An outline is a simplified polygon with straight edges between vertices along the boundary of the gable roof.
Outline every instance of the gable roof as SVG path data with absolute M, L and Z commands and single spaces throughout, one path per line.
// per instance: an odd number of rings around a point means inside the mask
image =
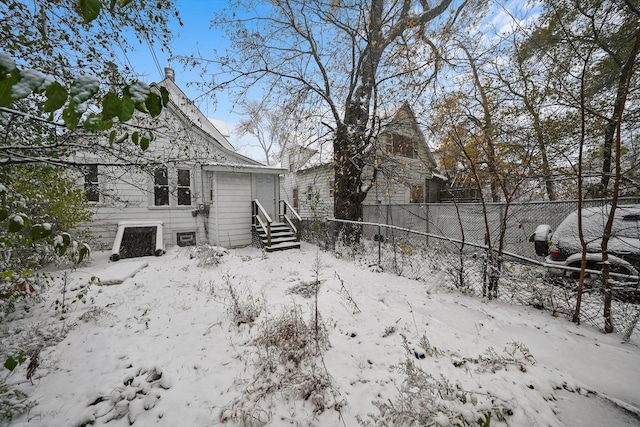
M 191 122 L 214 138 L 222 147 L 235 152 L 234 148 L 224 135 L 216 127 L 212 121 L 207 118 L 193 102 L 185 94 L 177 85 L 170 74 L 164 79 L 156 85 L 166 88 L 169 93 L 169 99 Z
M 169 102 L 167 106 L 167 110 L 178 116 L 180 120 L 191 126 L 194 130 L 211 143 L 216 144 L 218 149 L 229 157 L 235 159 L 234 165 L 243 164 L 253 166 L 265 166 L 260 162 L 238 153 L 233 146 L 227 139 L 225 135 L 228 131 L 225 126 L 222 133 L 216 126 L 215 121 L 208 119 L 193 102 L 186 95 L 175 82 L 173 69 L 168 66 L 165 70 L 165 79 L 158 83 L 153 83 L 151 87 L 164 87 L 169 93 Z M 217 164 L 215 161 L 210 164 Z
M 410 105 L 407 101 L 403 101 L 393 114 L 389 114 L 386 118 L 386 123 L 383 124 L 379 136 L 393 134 L 395 130 L 405 126 L 409 122 L 412 135 L 416 140 L 417 144 L 423 145 L 426 149 L 427 158 L 421 160 L 426 161 L 435 171 L 437 168 L 437 163 L 429 145 L 427 142 L 423 132 L 420 128 L 414 112 Z M 332 164 L 332 160 L 323 159 L 318 157 L 319 150 L 293 143 L 290 147 L 284 147 L 281 153 L 281 157 L 285 155 L 285 151 L 289 153 L 297 149 L 301 153 L 307 153 L 303 156 L 304 160 L 297 169 L 299 171 L 320 167 L 328 164 Z
M 404 101 L 393 116 L 391 123 L 384 126 L 391 128 L 393 124 L 409 122 L 414 136 L 418 139 L 418 143 L 424 145 L 427 149 L 427 160 L 433 168 L 437 168 L 437 163 L 431 149 L 426 140 L 423 133 L 418 124 L 418 121 L 413 110 L 408 102 Z M 382 134 L 386 133 L 386 131 L 383 127 Z

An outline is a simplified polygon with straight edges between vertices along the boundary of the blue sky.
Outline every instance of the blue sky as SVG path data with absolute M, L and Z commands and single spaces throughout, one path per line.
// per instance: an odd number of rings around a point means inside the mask
M 176 18 L 171 19 L 170 26 L 174 39 L 171 47 L 173 55 L 188 55 L 199 50 L 203 55 L 213 57 L 212 52 L 215 47 L 227 43 L 222 39 L 223 35 L 210 27 L 210 23 L 213 18 L 215 11 L 220 9 L 225 3 L 218 1 L 209 2 L 196 0 L 177 0 L 177 8 L 184 26 L 179 26 Z M 153 48 L 161 68 L 163 70 L 166 65 L 171 65 L 176 73 L 176 83 L 189 95 L 194 98 L 199 95 L 198 91 L 187 86 L 188 83 L 201 80 L 198 69 L 183 71 L 182 66 L 176 60 L 171 61 L 168 53 L 161 50 L 161 46 L 155 44 Z M 163 72 L 158 70 L 149 48 L 146 44 L 139 44 L 137 53 L 127 56 L 137 71 L 147 82 L 156 82 L 163 79 Z M 227 103 L 225 98 L 225 102 L 218 106 L 219 113 L 225 114 L 231 109 L 231 105 Z M 217 111 L 204 111 L 210 115 Z
M 215 13 L 228 5 L 227 0 L 177 0 L 176 5 L 184 25 L 180 26 L 175 18 L 169 21 L 173 36 L 172 51 L 173 55 L 189 55 L 199 51 L 203 57 L 213 57 L 213 49 L 228 44 L 224 37 L 224 34 L 210 25 Z M 203 80 L 198 69 L 184 70 L 182 65 L 175 60 L 171 61 L 167 52 L 163 52 L 160 45 L 153 46 L 160 68 L 156 64 L 147 43 L 139 44 L 136 52 L 128 55 L 128 59 L 143 81 L 150 82 L 162 81 L 164 66 L 171 65 L 176 75 L 176 83 L 192 100 L 201 95 L 198 89 L 188 84 Z M 231 133 L 230 141 L 241 153 L 264 162 L 264 154 L 259 148 L 249 146 L 256 143 L 251 137 L 238 138 L 234 128 L 242 117 L 237 106 L 234 110 L 233 100 L 223 92 L 217 92 L 215 104 L 211 99 L 197 99 L 197 105 L 208 117 L 225 121 Z M 495 2 L 487 19 L 484 30 L 488 35 L 511 27 L 513 19 L 505 9 L 517 16 L 521 16 L 527 0 L 507 0 Z
M 180 26 L 175 18 L 171 19 L 170 26 L 174 39 L 171 47 L 173 55 L 189 55 L 199 51 L 205 57 L 213 57 L 213 49 L 229 43 L 223 38 L 223 33 L 209 27 L 215 12 L 228 5 L 226 1 L 178 0 L 176 4 L 182 21 L 184 25 Z M 182 65 L 175 60 L 171 61 L 168 53 L 162 51 L 160 45 L 154 45 L 153 48 L 161 69 L 159 72 L 147 43 L 137 45 L 137 52 L 127 55 L 129 61 L 139 75 L 140 79 L 148 83 L 161 81 L 164 77 L 164 67 L 169 65 L 174 69 L 176 76 L 175 80 L 178 86 L 193 100 L 202 94 L 198 89 L 188 84 L 202 80 L 199 69 L 184 70 Z M 259 148 L 249 146 L 255 143 L 249 135 L 239 139 L 235 130 L 236 123 L 242 118 L 237 107 L 234 112 L 233 100 L 228 99 L 226 92 L 217 92 L 215 104 L 211 99 L 199 99 L 197 105 L 207 117 L 225 121 L 231 133 L 230 142 L 237 148 L 239 152 L 261 161 L 265 161 L 263 153 Z

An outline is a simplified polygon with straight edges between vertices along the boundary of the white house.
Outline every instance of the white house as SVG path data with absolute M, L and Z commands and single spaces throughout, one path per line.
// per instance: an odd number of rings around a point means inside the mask
M 94 211 L 93 221 L 88 225 L 94 240 L 94 246 L 105 248 L 113 246 L 114 258 L 148 254 L 150 246 L 155 253 L 155 246 L 192 245 L 203 243 L 227 247 L 238 247 L 252 244 L 263 227 L 264 236 L 273 223 L 282 222 L 285 205 L 280 204 L 280 176 L 284 170 L 267 166 L 237 153 L 221 131 L 193 103 L 175 83 L 173 69 L 165 68 L 165 80 L 151 85 L 152 91 L 164 86 L 169 91 L 169 102 L 158 118 L 139 117 L 133 124 L 152 128 L 154 139 L 145 152 L 134 146 L 137 152 L 128 154 L 124 162 L 132 162 L 132 167 L 113 166 L 109 164 L 112 159 L 84 158 L 88 164 L 84 178 L 85 191 Z M 116 237 L 124 238 L 129 244 L 128 255 L 115 246 Z M 133 241 L 138 241 L 138 247 L 133 247 Z M 148 166 L 135 167 L 137 163 Z
M 381 131 L 377 141 L 375 161 L 379 164 L 379 173 L 373 186 L 369 191 L 363 203 L 367 205 L 382 204 L 396 204 L 437 202 L 445 179 L 437 170 L 437 164 L 426 140 L 417 123 L 416 118 L 410 105 L 405 102 L 393 113 Z M 286 171 L 281 183 L 281 196 L 288 201 L 300 214 L 303 219 L 322 218 L 333 215 L 334 199 L 334 164 L 316 150 L 292 144 L 284 147 L 280 162 Z M 369 167 L 363 174 L 365 182 L 372 171 Z

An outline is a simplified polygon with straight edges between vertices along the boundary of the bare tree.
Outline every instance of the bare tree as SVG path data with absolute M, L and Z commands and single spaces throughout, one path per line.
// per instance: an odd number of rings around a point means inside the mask
M 235 88 L 240 96 L 245 95 L 256 85 L 261 85 L 266 97 L 297 100 L 295 107 L 307 113 L 299 116 L 314 121 L 333 135 L 333 156 L 335 167 L 335 197 L 334 214 L 337 219 L 359 220 L 362 216 L 362 203 L 376 176 L 375 170 L 368 180 L 362 177 L 365 166 L 375 164 L 371 160 L 379 127 L 378 110 L 382 106 L 403 99 L 415 100 L 435 76 L 438 69 L 438 43 L 448 35 L 453 25 L 468 18 L 466 10 L 477 3 L 470 0 L 455 5 L 452 0 L 441 0 L 435 3 L 412 0 L 390 2 L 383 0 L 337 2 L 333 0 L 283 0 L 255 7 L 254 1 L 239 1 L 229 10 L 217 16 L 213 24 L 225 29 L 232 44 L 228 52 L 216 52 L 213 58 L 184 58 L 185 62 L 204 65 L 204 73 L 209 73 L 209 67 L 215 67 L 212 91 L 230 87 Z M 241 6 L 246 6 L 246 11 L 238 11 Z
M 238 123 L 236 130 L 239 136 L 250 135 L 254 137 L 264 154 L 266 164 L 271 165 L 277 162 L 281 151 L 290 136 L 294 131 L 294 127 L 290 125 L 289 114 L 286 108 L 278 107 L 271 107 L 257 101 L 246 101 L 241 103 L 241 109 L 245 118 Z

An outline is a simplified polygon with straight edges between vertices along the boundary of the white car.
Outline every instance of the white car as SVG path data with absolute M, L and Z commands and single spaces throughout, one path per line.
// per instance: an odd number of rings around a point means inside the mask
M 543 224 L 538 226 L 530 238 L 534 243 L 537 255 L 545 256 L 545 263 L 550 274 L 576 277 L 581 266 L 582 252 L 578 230 L 578 211 L 574 211 L 566 217 L 553 233 L 549 225 Z M 611 272 L 623 275 L 637 276 L 640 269 L 640 205 L 624 205 L 616 208 L 607 250 Z M 585 208 L 582 211 L 582 227 L 584 239 L 587 243 L 586 266 L 587 270 L 602 270 L 602 250 L 601 245 L 605 227 L 611 208 L 611 204 L 606 206 Z

